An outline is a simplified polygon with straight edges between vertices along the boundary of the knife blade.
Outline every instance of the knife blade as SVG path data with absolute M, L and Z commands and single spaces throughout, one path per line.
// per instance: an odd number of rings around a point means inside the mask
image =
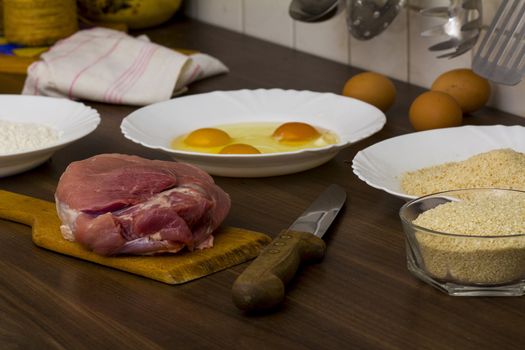
M 282 231 L 237 278 L 232 287 L 232 298 L 235 305 L 241 310 L 248 311 L 272 309 L 277 306 L 285 299 L 285 286 L 293 277 L 301 264 L 320 260 L 325 256 L 326 244 L 321 238 L 329 227 L 346 201 L 346 192 L 341 186 L 332 184 L 319 195 L 303 213 L 292 224 L 289 228 Z

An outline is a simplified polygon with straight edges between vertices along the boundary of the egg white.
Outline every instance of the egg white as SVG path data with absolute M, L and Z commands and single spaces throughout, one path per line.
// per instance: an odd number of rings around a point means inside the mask
M 288 152 L 311 148 L 318 148 L 337 143 L 339 139 L 334 132 L 314 126 L 321 136 L 310 141 L 290 142 L 279 142 L 272 137 L 273 132 L 284 123 L 280 122 L 252 122 L 250 123 L 241 123 L 212 126 L 206 126 L 222 130 L 229 134 L 231 140 L 228 144 L 215 147 L 197 147 L 189 145 L 184 142 L 189 133 L 175 137 L 171 143 L 171 148 L 178 150 L 189 151 L 203 153 L 219 153 L 226 145 L 240 143 L 248 144 L 256 148 L 262 153 L 271 153 Z

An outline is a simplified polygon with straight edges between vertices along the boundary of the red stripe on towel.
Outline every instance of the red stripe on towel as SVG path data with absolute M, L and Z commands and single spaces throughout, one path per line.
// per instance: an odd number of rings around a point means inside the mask
M 142 76 L 146 70 L 148 66 L 151 59 L 159 47 L 157 46 L 152 46 L 148 51 L 148 53 L 145 59 L 137 69 L 131 79 L 121 90 L 119 96 L 116 96 L 116 103 L 122 103 L 123 96 L 131 89 Z
M 141 49 L 139 53 L 135 59 L 132 63 L 114 82 L 106 91 L 103 98 L 104 101 L 110 103 L 116 100 L 115 96 L 121 88 L 121 86 L 126 84 L 127 80 L 130 79 L 137 68 L 137 66 L 140 66 L 147 56 L 149 44 L 145 44 Z
M 195 63 L 196 66 L 195 67 L 187 82 L 185 83 L 187 84 L 191 83 L 195 78 L 199 72 L 200 72 L 201 68 L 199 64 Z
M 71 83 L 71 84 L 68 91 L 68 98 L 72 98 L 73 93 L 73 89 L 76 83 L 82 74 L 90 68 L 94 66 L 104 59 L 106 58 L 113 53 L 120 43 L 124 38 L 125 37 L 120 37 L 115 43 L 106 53 L 98 58 L 93 62 L 85 67 L 80 71 L 78 72 Z

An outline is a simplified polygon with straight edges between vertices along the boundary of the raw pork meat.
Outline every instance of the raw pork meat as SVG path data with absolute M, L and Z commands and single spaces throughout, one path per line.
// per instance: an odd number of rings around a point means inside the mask
M 143 159 L 136 156 L 117 154 L 103 154 L 70 164 L 60 178 L 55 196 L 58 214 L 62 222 L 61 230 L 65 239 L 77 241 L 82 245 L 100 255 L 132 254 L 143 255 L 179 251 L 186 247 L 190 250 L 211 247 L 213 243 L 212 233 L 225 218 L 230 208 L 230 198 L 222 189 L 217 186 L 209 175 L 201 169 L 185 163 Z

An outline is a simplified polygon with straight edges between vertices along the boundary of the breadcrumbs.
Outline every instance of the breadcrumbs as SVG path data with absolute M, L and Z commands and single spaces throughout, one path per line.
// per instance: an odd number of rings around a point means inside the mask
M 525 194 L 518 192 L 494 191 L 490 193 L 484 192 L 478 192 L 474 195 L 462 196 L 460 201 L 442 204 L 421 214 L 412 222 L 416 225 L 436 231 L 455 234 L 451 235 L 436 234 L 422 231 L 416 231 L 415 235 L 426 271 L 438 279 L 453 280 L 460 283 L 479 284 L 500 284 L 518 280 L 525 277 Z
M 447 190 L 477 188 L 501 188 L 525 190 L 525 154 L 509 149 L 498 149 L 473 156 L 463 161 L 446 163 L 439 165 L 425 168 L 403 174 L 401 181 L 402 188 L 406 193 L 411 195 L 420 196 Z

